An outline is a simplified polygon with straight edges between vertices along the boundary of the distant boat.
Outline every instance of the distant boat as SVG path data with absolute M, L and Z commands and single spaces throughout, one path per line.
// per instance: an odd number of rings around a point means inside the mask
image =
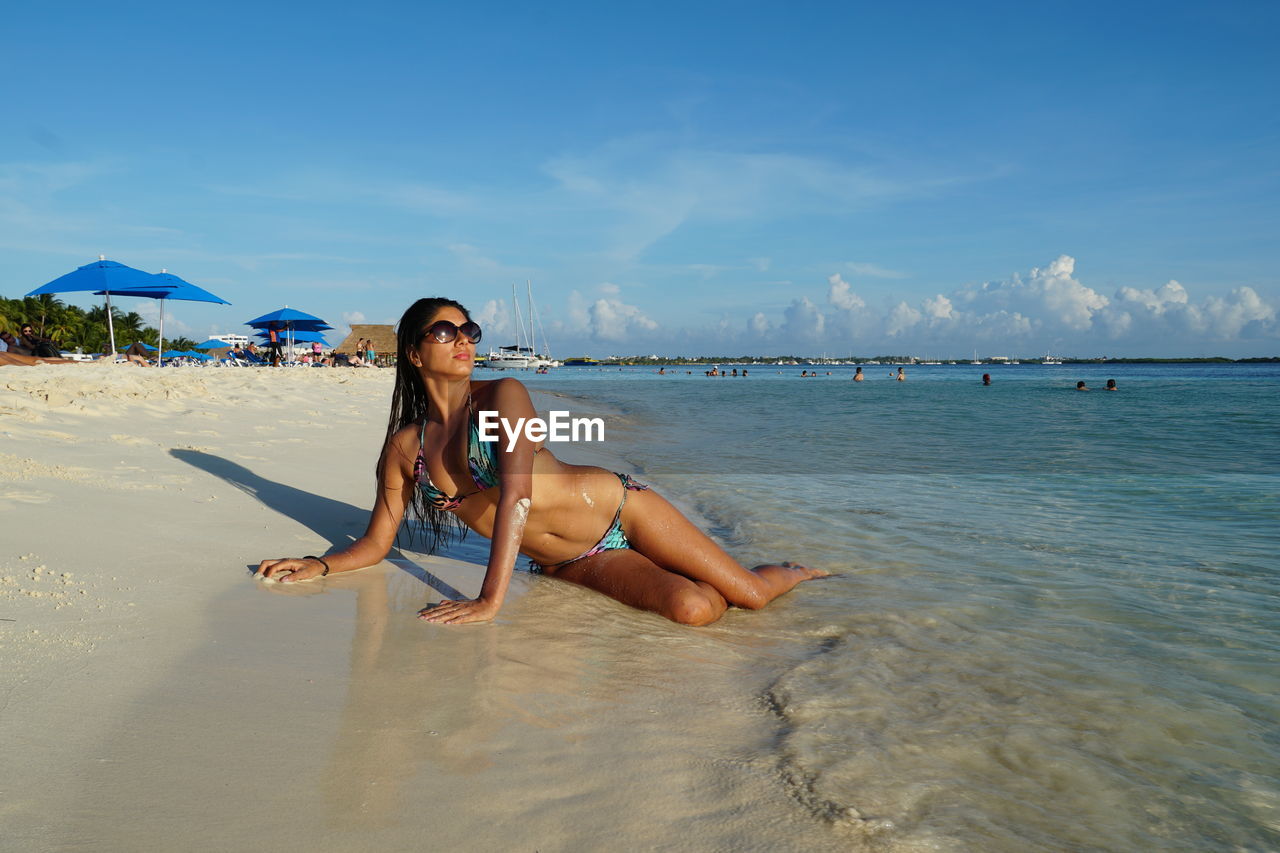
M 969 363 L 972 365 L 980 365 L 983 363 L 977 358 L 976 348 L 974 351 L 973 360 Z
M 527 281 L 528 329 L 526 334 L 525 325 L 516 293 L 516 285 L 513 283 L 513 312 L 517 333 L 517 344 L 499 347 L 496 351 L 492 350 L 476 365 L 494 369 L 539 369 L 560 366 L 560 362 L 554 360 L 550 357 L 545 334 L 532 299 L 531 282 Z M 542 331 L 544 353 L 540 354 L 535 351 L 536 331 Z
M 533 366 L 533 356 L 531 348 L 515 345 L 501 347 L 496 351 L 491 351 L 483 360 L 483 366 L 494 369 L 525 369 Z
M 1047 351 L 1046 355 L 1040 364 L 1047 366 L 1060 366 L 1064 363 L 1060 359 L 1052 358 Z
M 565 366 L 595 366 L 600 364 L 600 360 L 590 357 L 585 356 L 574 358 L 565 358 L 563 364 Z

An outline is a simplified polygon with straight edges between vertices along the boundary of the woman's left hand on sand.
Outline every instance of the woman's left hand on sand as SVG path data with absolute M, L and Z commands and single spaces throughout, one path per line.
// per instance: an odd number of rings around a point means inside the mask
M 317 560 L 284 558 L 263 560 L 254 575 L 267 580 L 271 580 L 287 583 L 314 579 L 322 575 L 324 571 L 323 567 Z
M 474 622 L 491 621 L 498 612 L 499 607 L 482 599 L 473 600 L 445 600 L 419 611 L 419 618 L 425 621 L 446 624 L 460 624 Z

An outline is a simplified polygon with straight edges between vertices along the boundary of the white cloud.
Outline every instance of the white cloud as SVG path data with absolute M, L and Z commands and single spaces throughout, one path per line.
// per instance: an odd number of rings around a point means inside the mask
M 599 285 L 597 289 L 602 293 L 613 295 L 620 295 L 621 289 L 618 285 L 606 282 Z
M 1078 332 L 1087 330 L 1092 326 L 1094 315 L 1106 307 L 1109 301 L 1106 297 L 1085 286 L 1074 278 L 1075 259 L 1063 254 L 1046 268 L 1034 268 L 1024 277 L 1017 273 L 1009 280 L 964 287 L 952 295 L 972 313 L 982 315 L 1003 310 L 1035 317 L 1044 327 Z
M 481 327 L 486 337 L 486 342 L 495 346 L 499 343 L 494 336 L 505 338 L 511 333 L 512 319 L 512 313 L 504 299 L 489 300 L 477 311 L 473 313 L 473 318 Z
M 1175 279 L 1156 289 L 1119 288 L 1110 310 L 1103 315 L 1102 321 L 1113 339 L 1137 333 L 1185 339 L 1198 337 L 1207 341 L 1224 342 L 1243 337 L 1255 338 L 1272 336 L 1276 331 L 1276 309 L 1263 301 L 1251 287 L 1233 289 L 1226 297 L 1210 296 L 1198 305 L 1192 302 L 1188 291 Z
M 626 340 L 635 332 L 651 332 L 658 328 L 658 324 L 644 314 L 638 307 L 623 303 L 619 300 L 602 298 L 595 301 L 589 309 L 591 335 L 597 340 L 618 342 Z
M 884 330 L 889 337 L 900 337 L 906 332 L 912 329 L 922 321 L 923 315 L 920 311 L 911 307 L 905 302 L 898 302 L 888 313 L 885 319 Z
M 1264 303 L 1252 288 L 1242 287 L 1231 291 L 1229 298 L 1210 297 L 1205 301 L 1202 311 L 1208 329 L 1218 340 L 1228 340 L 1236 337 L 1252 325 L 1257 325 L 1257 333 L 1263 333 L 1269 326 L 1273 332 L 1277 312 L 1273 307 Z
M 999 281 L 968 285 L 917 300 L 891 299 L 881 310 L 873 309 L 838 272 L 828 277 L 825 303 L 819 305 L 803 294 L 793 299 L 775 324 L 762 310 L 749 315 L 740 331 L 744 345 L 769 344 L 772 351 L 798 351 L 794 340 L 806 340 L 803 351 L 816 351 L 825 346 L 871 353 L 884 351 L 966 355 L 975 347 L 991 352 L 1030 355 L 1046 351 L 1084 355 L 1117 354 L 1117 342 L 1125 353 L 1173 355 L 1201 351 L 1209 345 L 1280 339 L 1277 307 L 1246 286 L 1224 295 L 1211 295 L 1198 301 L 1176 280 L 1154 289 L 1122 287 L 1110 298 L 1077 279 L 1075 259 L 1064 254 L 1049 264 Z M 1218 350 L 1230 355 L 1234 348 L 1227 346 Z
M 865 301 L 857 294 L 853 292 L 849 283 L 845 282 L 839 274 L 834 274 L 828 277 L 828 302 L 840 310 L 851 311 L 861 310 L 866 307 Z
M 939 295 L 927 298 L 923 302 L 923 313 L 932 321 L 943 321 L 952 319 L 955 315 L 954 307 L 952 302 L 947 296 Z
M 794 300 L 784 311 L 784 318 L 780 331 L 785 341 L 795 347 L 794 352 L 805 352 L 816 341 L 822 341 L 825 329 L 825 317 L 817 307 L 805 296 Z

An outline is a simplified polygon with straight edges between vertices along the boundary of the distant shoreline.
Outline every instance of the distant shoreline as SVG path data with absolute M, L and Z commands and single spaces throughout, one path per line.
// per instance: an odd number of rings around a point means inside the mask
M 598 360 L 592 367 L 609 366 L 703 366 L 721 364 L 739 365 L 790 366 L 902 365 L 907 366 L 995 366 L 1042 365 L 1045 359 L 1033 358 L 1013 361 L 1003 360 L 996 361 L 984 360 L 977 365 L 968 360 L 960 360 L 937 362 L 924 362 L 905 356 L 883 356 L 836 359 L 793 356 L 764 357 L 752 356 L 710 356 L 691 359 L 631 356 Z M 1233 359 L 1225 357 L 1208 357 L 1078 358 L 1062 357 L 1054 360 L 1064 365 L 1140 364 L 1280 364 L 1280 356 Z

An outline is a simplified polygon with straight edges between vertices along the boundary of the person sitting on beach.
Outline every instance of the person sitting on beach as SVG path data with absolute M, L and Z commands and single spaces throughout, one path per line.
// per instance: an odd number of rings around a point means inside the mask
M 0 332 L 0 341 L 4 342 L 10 354 L 25 356 L 33 356 L 36 343 L 33 326 L 24 323 L 20 326 L 19 335 L 15 336 L 7 331 Z
M 1075 390 L 1080 391 L 1087 391 L 1091 390 L 1086 385 L 1085 381 L 1078 381 Z
M 61 359 L 60 347 L 51 339 L 37 334 L 31 324 L 23 323 L 19 329 L 19 335 L 15 336 L 8 332 L 0 332 L 0 338 L 8 348 L 9 352 L 16 355 L 35 356 L 44 359 Z
M 745 569 L 655 491 L 623 474 L 561 462 L 546 445 L 517 430 L 514 440 L 501 428 L 497 442 L 480 441 L 479 413 L 496 413 L 499 423 L 514 424 L 537 416 L 527 389 L 517 379 L 472 380 L 476 349 L 482 331 L 462 305 L 450 299 L 419 299 L 405 313 L 398 324 L 394 387 L 387 436 L 377 465 L 378 493 L 365 533 L 348 547 L 322 557 L 264 559 L 256 574 L 267 579 L 295 582 L 374 565 L 390 551 L 407 509 L 423 524 L 429 552 L 469 529 L 492 540 L 484 579 L 477 599 L 444 600 L 419 612 L 425 621 L 453 624 L 492 620 L 501 608 L 519 553 L 530 557 L 542 573 L 599 591 L 623 603 L 690 625 L 706 625 L 719 619 L 730 605 L 756 610 L 806 580 L 827 575 L 824 571 L 784 562 Z
M 1107 380 L 1106 383 L 1105 390 L 1110 391 L 1118 391 L 1116 380 L 1112 378 Z

